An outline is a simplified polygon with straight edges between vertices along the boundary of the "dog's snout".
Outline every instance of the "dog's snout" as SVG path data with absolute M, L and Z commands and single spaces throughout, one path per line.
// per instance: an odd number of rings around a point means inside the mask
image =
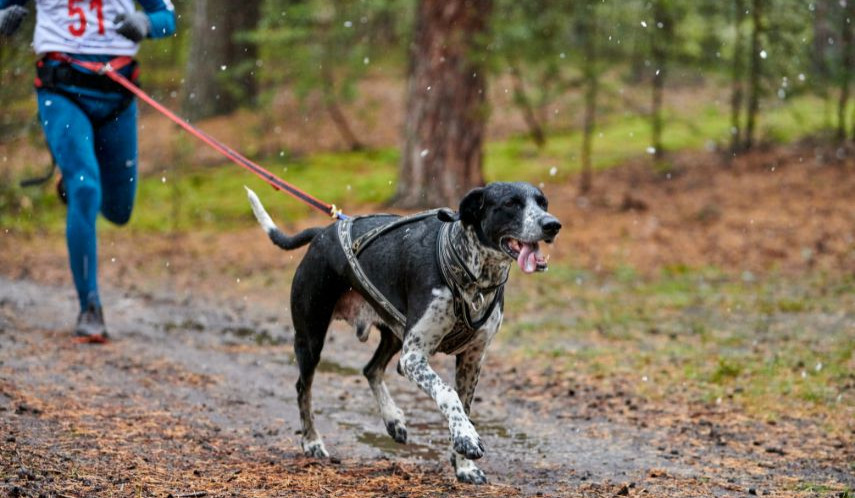
M 555 217 L 547 216 L 542 218 L 540 223 L 542 229 L 544 233 L 550 236 L 554 236 L 558 234 L 562 226 L 560 222 Z

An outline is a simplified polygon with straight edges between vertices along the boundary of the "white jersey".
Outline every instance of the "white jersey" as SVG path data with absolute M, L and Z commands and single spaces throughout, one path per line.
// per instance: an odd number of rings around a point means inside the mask
M 116 25 L 113 21 L 119 13 L 129 14 L 135 11 L 134 0 L 36 0 L 38 4 L 33 46 L 36 53 L 40 55 L 50 52 L 59 52 L 85 54 L 123 55 L 134 56 L 138 49 L 138 44 L 116 33 Z

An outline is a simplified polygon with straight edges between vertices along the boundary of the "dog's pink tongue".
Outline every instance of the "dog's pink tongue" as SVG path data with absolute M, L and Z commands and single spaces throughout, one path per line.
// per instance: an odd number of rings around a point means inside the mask
M 517 261 L 520 268 L 523 272 L 529 274 L 535 272 L 537 265 L 537 259 L 536 261 L 537 253 L 533 249 L 533 245 L 523 243 Z

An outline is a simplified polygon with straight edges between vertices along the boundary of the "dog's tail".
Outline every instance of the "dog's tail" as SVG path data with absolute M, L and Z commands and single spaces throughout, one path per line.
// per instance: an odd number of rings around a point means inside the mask
M 292 250 L 300 247 L 312 241 L 315 236 L 322 230 L 319 226 L 307 229 L 292 236 L 287 235 L 278 228 L 264 208 L 261 202 L 257 196 L 252 190 L 245 186 L 247 193 L 254 215 L 273 243 L 279 247 L 286 250 Z

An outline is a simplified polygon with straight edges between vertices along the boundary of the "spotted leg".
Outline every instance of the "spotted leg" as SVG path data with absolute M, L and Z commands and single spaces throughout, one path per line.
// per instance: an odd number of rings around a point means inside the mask
M 371 360 L 363 370 L 376 401 L 388 433 L 398 443 L 407 443 L 407 431 L 403 413 L 391 397 L 384 380 L 384 374 L 387 364 L 396 353 L 401 350 L 402 343 L 387 326 L 379 326 L 381 334 L 381 341 Z
M 462 403 L 465 415 L 469 417 L 471 405 L 480 374 L 481 364 L 486 352 L 485 341 L 480 341 L 456 356 L 455 380 L 457 392 Z M 452 451 L 450 456 L 450 460 L 454 468 L 458 480 L 465 483 L 476 484 L 483 484 L 487 482 L 487 478 L 482 470 L 477 467 L 473 461 Z
M 477 459 L 483 456 L 484 450 L 481 440 L 474 427 L 466 415 L 463 405 L 456 392 L 439 377 L 429 364 L 428 355 L 437 348 L 442 339 L 453 327 L 455 318 L 451 295 L 449 289 L 433 290 L 433 299 L 424 313 L 413 325 L 409 325 L 405 333 L 400 364 L 400 369 L 409 380 L 415 383 L 434 400 L 447 421 L 454 450 L 469 459 Z

